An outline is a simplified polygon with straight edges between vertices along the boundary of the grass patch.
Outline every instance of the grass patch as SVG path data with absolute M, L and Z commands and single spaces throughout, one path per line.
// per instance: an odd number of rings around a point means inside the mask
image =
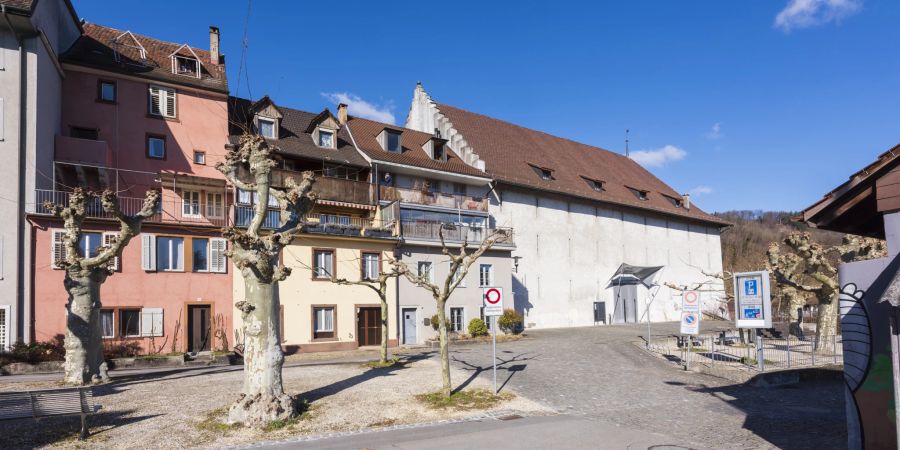
M 228 411 L 228 407 L 221 407 L 207 412 L 203 420 L 195 424 L 195 427 L 200 430 L 215 433 L 227 434 L 230 431 L 241 427 L 241 424 L 237 423 L 233 424 L 225 424 L 222 420 Z
M 453 393 L 449 398 L 445 396 L 439 391 L 417 395 L 416 399 L 423 403 L 428 407 L 434 409 L 445 409 L 449 408 L 457 410 L 480 410 L 492 408 L 500 403 L 513 399 L 515 395 L 505 392 L 495 395 L 490 391 L 486 389 L 474 389 L 472 390 L 465 390 Z
M 756 358 L 752 358 L 742 357 L 741 359 L 741 363 L 744 364 L 748 364 L 752 366 L 754 366 L 758 365 L 758 361 Z M 775 362 L 767 359 L 763 359 L 763 363 L 766 365 L 771 365 L 775 363 Z
M 292 430 L 299 422 L 310 419 L 315 408 L 306 399 L 301 399 L 297 401 L 297 405 L 298 415 L 292 418 L 281 420 L 281 419 L 270 422 L 263 429 L 264 432 L 273 432 L 285 429 Z

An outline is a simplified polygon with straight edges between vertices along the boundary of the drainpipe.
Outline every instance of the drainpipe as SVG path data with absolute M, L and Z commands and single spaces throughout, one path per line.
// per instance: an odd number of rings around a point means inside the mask
M 27 125 L 26 121 L 27 111 L 27 87 L 26 83 L 27 71 L 27 59 L 24 47 L 24 38 L 15 30 L 10 21 L 5 5 L 0 5 L 0 11 L 10 31 L 16 39 L 19 55 L 19 132 L 18 137 L 19 151 L 17 156 L 18 168 L 17 201 L 17 221 L 16 242 L 17 252 L 16 299 L 16 342 L 25 342 L 24 328 L 25 324 L 24 316 L 25 306 L 24 292 L 25 282 L 25 253 L 24 249 L 25 207 L 25 170 Z M 29 331 L 29 342 L 31 336 Z

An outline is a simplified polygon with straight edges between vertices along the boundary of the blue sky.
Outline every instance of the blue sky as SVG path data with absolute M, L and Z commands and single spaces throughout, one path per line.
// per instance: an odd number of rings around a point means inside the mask
M 340 99 L 351 98 L 351 113 L 404 122 L 416 81 L 422 81 L 435 100 L 621 153 L 624 148 L 624 129 L 630 129 L 631 148 L 647 167 L 677 190 L 694 193 L 694 201 L 709 212 L 737 209 L 798 210 L 807 206 L 900 141 L 900 48 L 897 37 L 900 2 L 893 0 L 773 0 L 740 2 L 707 1 L 551 2 L 450 2 L 392 1 L 297 2 L 253 1 L 247 25 L 246 76 L 237 81 L 247 7 L 246 1 L 153 1 L 127 1 L 73 0 L 79 16 L 96 23 L 207 48 L 209 24 L 220 26 L 232 93 L 257 98 L 268 93 L 280 104 L 316 112 Z

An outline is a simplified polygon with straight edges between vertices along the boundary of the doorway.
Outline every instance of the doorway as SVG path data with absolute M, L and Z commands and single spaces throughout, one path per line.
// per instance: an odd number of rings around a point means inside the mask
M 607 321 L 606 316 L 606 302 L 593 302 L 594 324 L 601 323 L 606 324 Z
M 193 353 L 210 350 L 211 340 L 211 307 L 208 305 L 189 305 L 187 310 L 188 314 L 187 335 L 187 339 L 188 351 Z
M 381 344 L 380 307 L 362 307 L 358 308 L 357 327 L 357 337 L 359 346 L 375 346 Z
M 636 323 L 638 315 L 637 312 L 637 284 L 624 284 L 620 286 L 614 286 L 615 303 L 614 314 L 614 323 Z
M 403 344 L 417 344 L 417 335 L 416 331 L 417 323 L 417 310 L 414 308 L 405 308 L 402 310 L 403 324 Z

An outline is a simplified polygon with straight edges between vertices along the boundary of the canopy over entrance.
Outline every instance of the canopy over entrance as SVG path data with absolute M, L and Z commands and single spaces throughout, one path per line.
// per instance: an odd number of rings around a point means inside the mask
M 657 285 L 656 281 L 663 266 L 635 266 L 622 263 L 613 275 L 609 281 L 610 285 L 642 284 L 648 288 Z

